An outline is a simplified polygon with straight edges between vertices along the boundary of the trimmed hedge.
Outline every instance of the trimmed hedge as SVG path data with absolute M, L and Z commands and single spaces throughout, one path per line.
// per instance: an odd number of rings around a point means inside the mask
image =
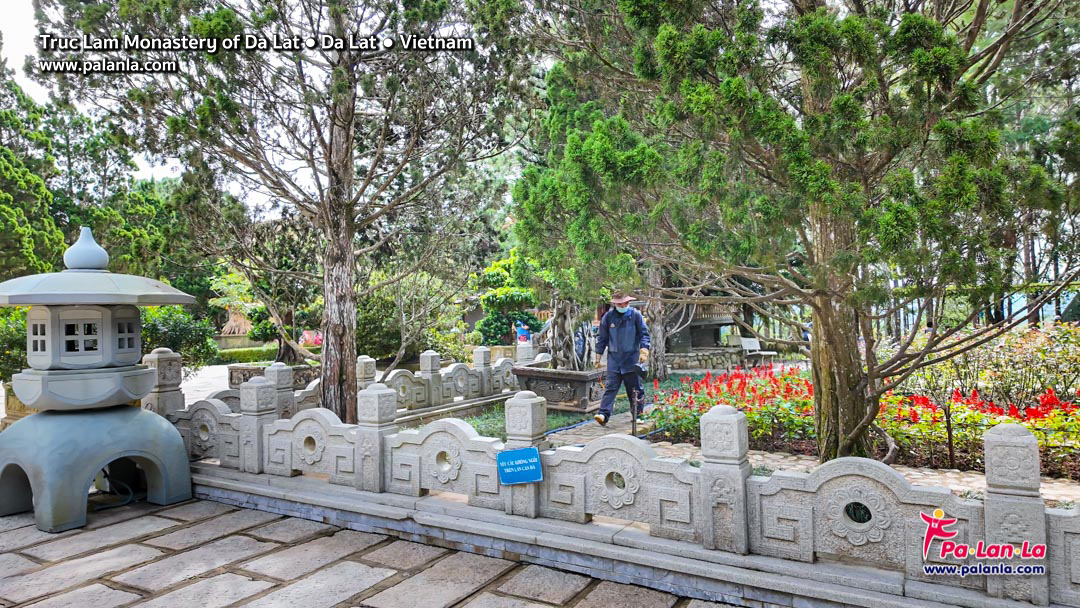
M 277 345 L 265 345 L 267 346 L 242 348 L 225 349 L 219 350 L 219 355 L 215 363 L 220 364 L 250 363 L 270 360 L 274 358 L 277 353 Z
M 224 349 L 219 351 L 219 355 L 215 363 L 220 364 L 249 363 L 273 361 L 277 353 L 277 344 L 270 344 L 259 347 Z M 321 351 L 321 347 L 317 346 L 308 347 L 309 352 L 318 353 Z

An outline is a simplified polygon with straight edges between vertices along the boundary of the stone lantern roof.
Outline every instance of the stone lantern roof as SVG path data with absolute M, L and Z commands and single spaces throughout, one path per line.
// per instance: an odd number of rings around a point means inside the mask
M 119 305 L 154 306 L 172 304 L 191 304 L 196 301 L 194 297 L 173 288 L 159 281 L 140 276 L 112 273 L 106 270 L 109 259 L 107 252 L 96 243 L 90 229 L 83 226 L 79 239 L 64 253 L 65 271 L 39 274 L 15 278 L 0 284 L 0 306 L 47 305 Z

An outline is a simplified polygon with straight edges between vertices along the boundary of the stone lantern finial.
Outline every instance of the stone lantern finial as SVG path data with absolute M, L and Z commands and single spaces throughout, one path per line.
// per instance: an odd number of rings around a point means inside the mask
M 89 227 L 82 226 L 79 239 L 70 247 L 66 250 L 63 257 L 65 265 L 68 270 L 106 270 L 110 257 L 104 248 L 97 244 Z

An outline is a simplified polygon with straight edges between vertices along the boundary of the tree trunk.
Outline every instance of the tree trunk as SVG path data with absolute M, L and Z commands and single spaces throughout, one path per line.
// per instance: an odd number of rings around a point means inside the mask
M 579 326 L 579 308 L 571 302 L 560 298 L 558 294 L 554 294 L 551 300 L 551 307 L 552 315 L 550 320 L 549 331 L 553 362 L 555 368 L 579 371 L 585 369 L 590 353 L 587 343 L 582 359 L 578 358 L 576 350 L 576 333 Z
M 282 338 L 280 336 L 277 340 L 278 349 L 275 357 L 275 361 L 284 363 L 288 365 L 295 365 L 303 362 L 305 359 Z
M 823 301 L 813 316 L 815 334 L 810 344 L 819 458 L 822 462 L 844 456 L 871 456 L 865 432 L 848 446 L 846 437 L 859 423 L 866 413 L 869 402 L 865 391 L 860 389 L 864 373 L 858 350 L 855 311 L 851 306 L 835 301 Z
M 848 217 L 837 217 L 828 203 L 810 204 L 810 223 L 813 236 L 813 250 L 816 266 L 814 280 L 817 288 L 812 315 L 814 332 L 810 350 L 814 392 L 818 452 L 821 462 L 844 456 L 870 456 L 866 427 L 852 439 L 848 438 L 868 412 L 869 402 L 858 339 L 859 313 L 853 303 L 855 269 L 836 263 L 853 250 L 856 237 L 855 225 Z
M 662 381 L 668 378 L 667 369 L 665 363 L 667 332 L 667 312 L 666 307 L 654 289 L 644 309 L 648 318 L 648 328 L 650 335 L 650 352 L 647 363 L 651 377 Z M 660 285 L 663 278 L 658 267 L 650 266 L 647 270 L 648 284 L 653 285 Z
M 357 383 L 355 371 L 356 347 L 356 301 L 354 261 L 352 257 L 352 233 L 351 222 L 342 221 L 337 234 L 333 234 L 328 240 L 324 263 L 324 302 L 322 368 L 321 383 L 323 406 L 332 411 L 343 421 L 349 424 L 356 423 L 356 397 Z
M 357 384 L 355 368 L 356 350 L 356 310 L 355 263 L 353 252 L 355 230 L 352 200 L 354 184 L 354 138 L 356 99 L 356 81 L 352 53 L 347 50 L 335 52 L 334 87 L 329 109 L 330 134 L 326 199 L 323 204 L 320 221 L 326 240 L 324 259 L 324 299 L 322 368 L 321 381 L 323 407 L 332 410 L 344 423 L 356 423 Z M 330 32 L 340 38 L 345 38 L 348 16 L 344 10 L 331 11 Z
M 1034 238 L 1030 233 L 1026 233 L 1023 240 L 1023 260 L 1025 280 L 1029 285 L 1037 280 Z M 1041 322 L 1040 308 L 1031 306 L 1031 302 L 1037 300 L 1041 297 L 1041 292 L 1029 289 L 1025 294 L 1025 303 L 1028 307 L 1027 314 L 1027 322 L 1030 328 L 1037 328 Z
M 744 324 L 749 327 L 753 327 L 754 323 L 755 315 L 753 307 L 749 304 L 743 304 L 741 307 L 741 311 Z M 750 330 L 740 326 L 740 335 L 744 337 L 754 337 Z
M 665 322 L 666 318 L 663 303 L 656 301 L 650 303 L 646 308 L 649 313 L 649 321 L 648 328 L 650 335 L 650 350 L 647 364 L 651 377 L 662 381 L 668 378 L 665 362 L 667 331 Z

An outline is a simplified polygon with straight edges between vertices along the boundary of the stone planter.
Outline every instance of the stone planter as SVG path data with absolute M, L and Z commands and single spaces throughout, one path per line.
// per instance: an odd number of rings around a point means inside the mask
M 256 376 L 263 376 L 267 365 L 245 363 L 228 365 L 228 381 L 230 389 L 238 389 L 240 385 Z M 305 365 L 295 365 L 291 367 L 293 371 L 293 390 L 304 389 L 310 382 L 320 377 L 320 367 Z
M 514 366 L 511 372 L 517 377 L 520 390 L 529 390 L 547 399 L 547 408 L 552 409 L 579 412 L 590 412 L 599 409 L 603 389 L 599 379 L 604 375 L 602 370 L 577 371 L 526 366 Z

